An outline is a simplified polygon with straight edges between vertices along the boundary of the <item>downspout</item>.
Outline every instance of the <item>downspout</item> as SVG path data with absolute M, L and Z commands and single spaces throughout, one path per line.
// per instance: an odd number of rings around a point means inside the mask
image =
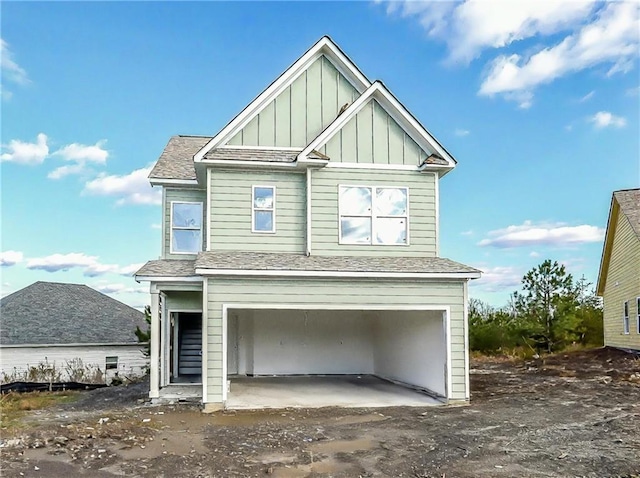
M 312 238 L 311 236 L 312 226 L 312 170 L 310 167 L 307 167 L 306 172 L 306 238 L 306 255 L 309 256 L 311 255 L 312 247 Z

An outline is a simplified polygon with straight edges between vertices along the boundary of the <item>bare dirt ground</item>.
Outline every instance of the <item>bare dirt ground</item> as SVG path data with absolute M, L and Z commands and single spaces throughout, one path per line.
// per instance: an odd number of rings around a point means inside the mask
M 640 357 L 614 350 L 602 349 L 558 355 L 529 363 L 496 358 L 472 361 L 472 401 L 470 406 L 454 407 L 362 409 L 297 409 L 232 412 L 204 415 L 195 406 L 152 406 L 145 402 L 145 384 L 86 392 L 80 400 L 63 406 L 31 413 L 12 437 L 3 430 L 1 454 L 1 476 L 90 477 L 136 476 L 147 477 L 301 477 L 312 476 L 361 477 L 640 477 Z

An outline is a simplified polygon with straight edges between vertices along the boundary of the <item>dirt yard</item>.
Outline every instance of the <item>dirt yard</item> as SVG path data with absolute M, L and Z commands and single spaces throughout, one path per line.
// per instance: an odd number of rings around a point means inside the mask
M 75 402 L 29 413 L 13 431 L 2 430 L 1 476 L 86 477 L 140 476 L 157 477 L 187 476 L 192 477 L 295 477 L 318 476 L 355 477 L 640 477 L 640 358 L 614 350 L 601 349 L 554 356 L 543 361 L 519 362 L 496 359 L 472 361 L 472 405 L 461 407 L 361 409 L 294 409 L 202 415 L 197 408 L 185 406 L 150 406 L 145 399 L 145 386 L 119 387 L 86 392 Z

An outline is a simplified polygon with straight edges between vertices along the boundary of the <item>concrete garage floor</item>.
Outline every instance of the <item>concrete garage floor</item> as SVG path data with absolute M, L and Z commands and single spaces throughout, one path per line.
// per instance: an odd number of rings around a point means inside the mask
M 435 406 L 444 402 L 419 392 L 369 375 L 355 376 L 328 376 L 251 377 L 232 377 L 230 391 L 227 400 L 227 409 L 234 409 L 287 408 L 314 408 L 334 406 L 345 407 Z

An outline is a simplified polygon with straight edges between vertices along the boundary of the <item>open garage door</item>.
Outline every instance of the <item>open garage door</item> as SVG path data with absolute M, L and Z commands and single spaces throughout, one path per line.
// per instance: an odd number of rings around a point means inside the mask
M 447 395 L 447 357 L 446 312 L 439 310 L 401 311 L 397 310 L 292 310 L 284 309 L 254 310 L 239 309 L 227 311 L 227 374 L 231 382 L 231 391 L 227 402 L 230 407 L 234 406 L 234 383 L 238 384 L 235 391 L 241 393 L 243 384 L 251 388 L 259 383 L 268 388 L 270 382 L 263 377 L 280 377 L 270 383 L 286 386 L 289 395 L 296 393 L 295 383 L 313 384 L 312 377 L 325 380 L 325 389 L 331 389 L 336 393 L 346 393 L 347 388 L 330 388 L 339 385 L 341 376 L 345 384 L 358 384 L 382 390 L 386 386 L 400 386 L 414 394 L 419 393 L 425 396 L 443 398 Z M 429 404 L 430 400 L 412 400 L 407 404 Z M 286 377 L 306 377 L 297 381 L 282 381 Z M 260 395 L 254 388 L 251 392 L 256 397 Z M 253 383 L 242 377 L 254 377 Z M 371 406 L 371 400 L 366 399 L 366 406 Z

